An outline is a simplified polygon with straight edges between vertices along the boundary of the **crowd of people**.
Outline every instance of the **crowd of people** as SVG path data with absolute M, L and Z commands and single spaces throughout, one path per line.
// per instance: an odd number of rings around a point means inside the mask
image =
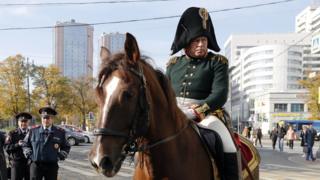
M 316 159 L 314 156 L 313 149 L 314 143 L 317 133 L 317 132 L 312 126 L 312 124 L 308 125 L 304 125 L 302 126 L 302 130 L 299 132 L 295 131 L 293 127 L 290 125 L 286 127 L 285 128 L 283 124 L 277 124 L 277 126 L 272 128 L 273 129 L 269 132 L 270 138 L 272 142 L 272 149 L 275 150 L 277 145 L 278 145 L 279 151 L 283 152 L 285 141 L 290 150 L 294 148 L 294 142 L 299 139 L 300 141 L 300 146 L 302 147 L 303 151 L 303 157 L 305 157 L 307 161 L 315 161 Z M 252 127 L 247 127 L 247 126 L 243 129 L 242 134 L 243 136 L 251 140 L 254 144 L 256 146 L 260 143 L 260 147 L 263 147 L 261 141 L 262 135 L 261 128 L 252 129 Z

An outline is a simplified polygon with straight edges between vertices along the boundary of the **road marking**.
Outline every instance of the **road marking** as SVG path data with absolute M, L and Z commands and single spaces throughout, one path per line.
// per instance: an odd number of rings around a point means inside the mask
M 297 170 L 302 170 L 309 171 L 312 169 L 308 168 L 304 168 L 296 167 L 281 165 L 275 164 L 265 164 L 265 166 L 270 166 L 282 168 L 292 169 Z
M 76 160 L 66 159 L 65 162 L 67 162 L 79 165 L 86 166 L 86 167 L 91 166 L 88 160 L 88 162 L 81 162 Z
M 94 176 L 98 176 L 98 174 L 91 170 L 86 170 L 86 171 L 78 169 L 80 168 L 69 167 L 71 166 L 60 165 L 60 167 L 61 167 L 68 170 L 69 171 L 75 172 L 80 174 L 82 175 L 94 177 Z
M 120 172 L 117 173 L 118 176 L 127 177 L 132 177 L 134 175 L 131 174 Z

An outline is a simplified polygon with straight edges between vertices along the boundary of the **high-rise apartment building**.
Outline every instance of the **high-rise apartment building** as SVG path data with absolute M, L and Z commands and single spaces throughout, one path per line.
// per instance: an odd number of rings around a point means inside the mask
M 299 91 L 301 88 L 298 82 L 298 80 L 304 77 L 305 64 L 309 62 L 310 50 L 310 37 L 305 38 L 306 33 L 290 33 L 286 34 L 268 34 L 236 35 L 231 35 L 225 44 L 225 55 L 230 61 L 229 65 L 231 70 L 229 75 L 230 77 L 230 92 L 231 114 L 234 121 L 238 119 L 247 120 L 254 115 L 254 100 L 257 95 L 263 92 L 270 91 L 284 92 L 291 91 Z
M 92 77 L 93 73 L 93 27 L 87 24 L 74 22 L 76 21 L 72 19 L 71 21 L 65 22 L 57 22 L 55 26 L 54 33 L 54 55 L 55 63 L 60 69 L 63 75 L 70 78 Z
M 99 41 L 99 49 L 102 46 L 108 48 L 108 49 L 111 53 L 112 54 L 116 53 L 124 49 L 124 43 L 126 38 L 125 34 L 122 34 L 117 32 L 115 33 L 104 33 L 100 36 Z

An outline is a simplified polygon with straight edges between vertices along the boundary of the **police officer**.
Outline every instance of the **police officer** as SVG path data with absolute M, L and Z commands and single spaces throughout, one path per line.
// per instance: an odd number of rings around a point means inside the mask
M 29 123 L 32 118 L 31 114 L 24 112 L 20 112 L 22 113 L 18 113 L 15 117 L 18 122 L 18 128 L 9 132 L 7 138 L 6 137 L 5 148 L 6 152 L 8 153 L 11 166 L 11 180 L 29 180 L 29 170 L 28 159 L 24 156 L 23 152 L 22 147 L 24 143 L 23 141 L 25 137 L 29 130 L 28 127 L 29 127 Z
M 44 177 L 45 180 L 56 180 L 58 172 L 58 160 L 64 160 L 67 156 L 70 150 L 70 146 L 67 141 L 65 135 L 65 131 L 62 129 L 53 125 L 54 116 L 58 113 L 50 107 L 44 107 L 39 110 L 42 121 L 42 125 L 31 129 L 25 139 L 26 144 L 23 148 L 25 156 L 33 161 L 30 166 L 30 180 L 40 180 Z
M 212 51 L 219 52 L 220 49 L 217 43 L 211 18 L 209 14 L 205 8 L 190 7 L 186 10 L 181 17 L 178 24 L 174 40 L 171 47 L 172 55 L 183 49 L 185 55 L 172 57 L 168 63 L 166 73 L 171 82 L 176 95 L 178 105 L 188 118 L 198 121 L 200 124 L 210 128 L 218 133 L 223 143 L 223 161 L 224 165 L 220 164 L 223 169 L 221 172 L 222 179 L 241 179 L 241 161 L 239 152 L 228 128 L 223 108 L 228 96 L 228 60 L 223 56 L 212 52 Z M 208 49 L 213 50 L 208 52 Z
M 0 180 L 5 180 L 9 179 L 7 177 L 6 157 L 5 159 L 4 149 L 5 137 L 5 132 L 0 131 Z

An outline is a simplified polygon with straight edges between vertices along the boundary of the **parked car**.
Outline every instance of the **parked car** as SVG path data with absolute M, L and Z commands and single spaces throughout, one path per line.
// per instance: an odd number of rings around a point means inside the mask
M 73 131 L 66 127 L 58 125 L 58 127 L 59 127 L 65 130 L 66 134 L 66 138 L 71 146 L 78 145 L 80 144 L 78 143 L 82 143 L 86 141 L 85 140 L 84 136 L 80 133 Z
M 66 125 L 60 125 L 60 126 L 70 129 L 72 131 L 79 133 L 83 135 L 85 140 L 84 142 L 87 143 L 92 143 L 94 141 L 95 137 L 92 132 L 86 131 L 84 131 L 77 127 L 72 125 L 68 125 L 64 124 Z
M 95 135 L 94 137 L 93 132 L 87 131 L 82 131 L 83 136 L 84 134 L 85 139 L 85 143 L 92 143 L 95 139 Z

